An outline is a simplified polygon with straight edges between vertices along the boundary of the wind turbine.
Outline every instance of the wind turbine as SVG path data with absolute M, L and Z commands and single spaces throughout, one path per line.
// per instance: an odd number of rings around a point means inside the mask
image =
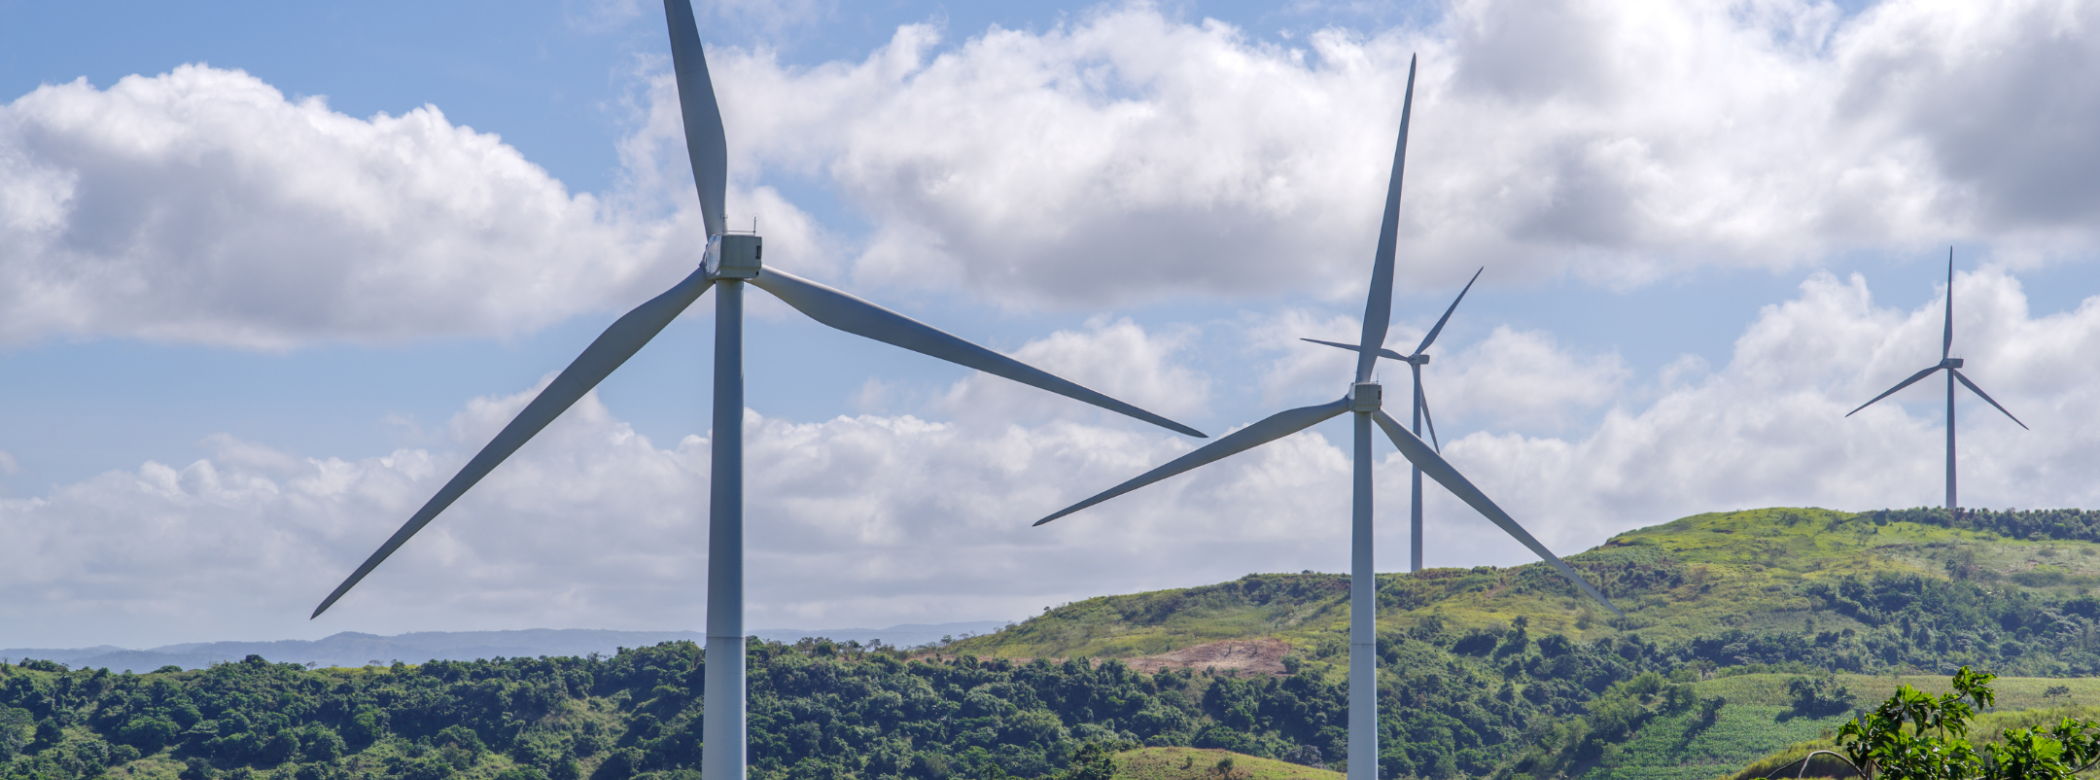
M 1477 271 L 1411 355 L 1404 356 L 1381 346 L 1377 351 L 1380 356 L 1404 362 L 1410 366 L 1413 380 L 1413 421 L 1412 432 L 1418 439 L 1423 431 L 1423 425 L 1427 421 L 1432 444 L 1440 454 L 1440 444 L 1437 440 L 1421 380 L 1422 367 L 1428 363 L 1430 358 L 1426 351 L 1433 343 L 1471 286 L 1484 271 L 1484 267 Z M 1410 536 L 1411 545 L 1410 572 L 1419 572 L 1423 567 L 1423 507 L 1422 468 L 1414 465 L 1411 469 L 1411 513 Z M 1359 346 L 1302 337 L 1305 341 L 1359 352 Z
M 435 517 L 636 352 L 711 287 L 719 288 L 716 304 L 705 694 L 703 775 L 710 780 L 742 780 L 745 776 L 745 635 L 743 623 L 743 474 L 741 425 L 743 412 L 742 301 L 744 283 L 756 285 L 824 325 L 1034 386 L 1200 438 L 1200 432 L 1007 357 L 848 294 L 763 264 L 759 235 L 729 232 L 725 227 L 726 139 L 689 0 L 665 0 L 685 136 L 708 237 L 702 266 L 678 284 L 619 318 L 314 611 L 319 616 Z
M 2023 428 L 2028 429 L 2024 424 L 1958 370 L 1965 365 L 1963 359 L 1950 357 L 1953 336 L 1952 313 L 1953 248 L 1949 249 L 1947 299 L 1943 333 L 1943 356 L 1939 363 L 1920 371 L 1850 412 L 1847 417 L 1941 370 L 1947 371 L 1946 482 L 1946 506 L 1950 513 L 1957 512 L 1955 383 L 1959 382 Z
M 1284 411 L 1254 423 L 1139 476 L 1035 522 L 1037 527 L 1142 487 L 1290 435 L 1348 411 L 1354 415 L 1352 529 L 1350 690 L 1348 780 L 1375 780 L 1377 772 L 1377 697 L 1376 692 L 1375 575 L 1372 563 L 1372 423 L 1380 426 L 1405 458 L 1545 560 L 1583 591 L 1617 614 L 1622 614 L 1608 599 L 1527 532 L 1427 444 L 1403 428 L 1381 408 L 1382 388 L 1371 376 L 1389 326 L 1398 212 L 1415 72 L 1412 58 L 1399 134 L 1375 257 L 1354 380 L 1348 395 L 1336 401 Z

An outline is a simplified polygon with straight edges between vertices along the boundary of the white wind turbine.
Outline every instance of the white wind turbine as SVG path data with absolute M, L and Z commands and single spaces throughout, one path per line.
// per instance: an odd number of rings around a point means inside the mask
M 1375 780 L 1377 773 L 1377 727 L 1375 599 L 1375 575 L 1372 563 L 1372 425 L 1375 420 L 1407 460 L 1556 568 L 1565 577 L 1616 614 L 1622 614 L 1610 601 L 1514 521 L 1435 451 L 1381 410 L 1381 386 L 1371 376 L 1389 326 L 1398 212 L 1414 81 L 1414 64 L 1412 59 L 1399 135 L 1374 262 L 1355 375 L 1349 394 L 1333 402 L 1283 411 L 1234 432 L 1137 477 L 1037 521 L 1038 526 L 1181 473 L 1298 432 L 1348 411 L 1354 415 L 1352 544 L 1348 764 L 1348 780 Z
M 717 287 L 709 524 L 706 655 L 703 774 L 708 780 L 742 780 L 745 776 L 745 635 L 743 623 L 743 469 L 741 423 L 743 414 L 742 289 L 747 281 L 827 326 L 1034 386 L 1200 438 L 1200 432 L 1007 357 L 848 294 L 762 264 L 760 236 L 726 231 L 723 205 L 726 186 L 726 139 L 689 0 L 664 0 L 686 140 L 708 237 L 702 266 L 678 284 L 619 318 L 393 535 L 326 598 L 312 615 L 319 616 L 434 518 L 635 353 L 711 287 Z
M 2025 425 L 1958 370 L 1964 366 L 1964 359 L 1950 357 L 1953 337 L 1952 319 L 1953 248 L 1949 248 L 1947 298 L 1943 327 L 1943 355 L 1941 361 L 1916 373 L 1847 414 L 1848 417 L 1940 370 L 1948 371 L 1946 411 L 1947 416 L 1945 466 L 1945 498 L 1947 510 L 1951 513 L 1958 511 L 1956 472 L 1956 431 L 1955 402 L 1957 381 L 2026 430 Z
M 1418 439 L 1421 435 L 1425 421 L 1428 425 L 1432 445 L 1440 454 L 1440 444 L 1437 439 L 1422 384 L 1422 368 L 1430 362 L 1430 356 L 1426 353 L 1472 285 L 1484 270 L 1483 266 L 1470 280 L 1411 355 L 1403 355 L 1383 347 L 1378 348 L 1378 355 L 1407 363 L 1410 367 L 1413 381 L 1412 432 Z M 1423 470 L 1415 465 L 1411 470 L 1410 572 L 1417 572 L 1423 568 Z M 1358 352 L 1358 346 L 1309 338 L 1301 338 L 1305 341 Z

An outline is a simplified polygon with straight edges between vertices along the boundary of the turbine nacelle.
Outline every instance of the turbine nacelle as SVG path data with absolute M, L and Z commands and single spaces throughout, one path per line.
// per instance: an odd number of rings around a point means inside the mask
M 1375 413 L 1381 408 L 1382 398 L 1382 388 L 1380 384 L 1373 382 L 1366 382 L 1353 384 L 1349 397 L 1350 403 L 1350 411 L 1360 413 Z
M 1951 369 L 1957 369 L 1964 366 L 1964 360 L 1961 358 L 1944 358 L 1939 365 L 1940 368 Z
M 715 237 L 710 241 L 705 268 L 710 278 L 727 279 L 752 279 L 758 277 L 762 269 L 762 237 L 755 234 L 732 233 Z

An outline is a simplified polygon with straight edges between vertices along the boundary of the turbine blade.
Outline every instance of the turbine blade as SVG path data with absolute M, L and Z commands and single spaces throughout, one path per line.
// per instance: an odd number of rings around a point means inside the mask
M 1364 319 L 1355 381 L 1360 383 L 1369 381 L 1378 353 L 1373 351 L 1383 345 L 1390 321 L 1398 219 L 1415 76 L 1415 65 L 1412 57 L 1403 106 L 1403 112 L 1394 162 L 1390 177 L 1388 195 L 1385 202 Z
M 1359 351 L 1360 349 L 1357 345 L 1353 345 L 1308 338 L 1300 338 L 1303 341 L 1330 346 L 1352 351 Z M 1397 360 L 1406 360 L 1405 356 L 1387 348 L 1381 347 L 1377 350 L 1379 355 Z
M 665 5 L 687 150 L 702 208 L 704 224 L 709 237 L 722 235 L 727 227 L 724 206 L 726 183 L 726 135 L 689 0 L 665 0 Z
M 1450 305 L 1434 327 L 1430 330 L 1416 350 L 1414 354 L 1420 354 L 1431 346 L 1459 303 L 1470 289 L 1471 285 L 1476 282 L 1479 275 L 1485 270 L 1481 267 Z
M 1205 438 L 1200 431 L 1115 399 L 838 290 L 793 275 L 768 266 L 751 282 L 821 323 L 840 330 L 890 344 L 1049 391 L 1192 436 Z
M 1374 417 L 1403 455 L 1421 470 L 1554 567 L 1581 590 L 1621 617 L 1625 614 L 1599 591 L 1537 540 L 1439 455 L 1397 423 L 1389 414 L 1380 409 Z
M 1432 438 L 1432 445 L 1440 454 L 1440 444 L 1437 440 L 1437 436 L 1425 392 L 1418 381 L 1415 388 L 1416 402 L 1421 409 L 1424 421 Z
M 1981 397 L 2023 428 L 2031 430 L 1991 397 L 1958 370 L 1950 369 L 1955 378 L 1964 386 Z
M 320 604 L 309 619 L 320 615 L 451 504 L 640 349 L 712 286 L 714 280 L 698 269 L 674 287 L 625 314 L 603 332 L 460 471 Z
M 1845 415 L 1847 417 L 1899 391 L 1939 370 L 1942 367 L 1937 365 L 1923 370 L 1917 373 Z
M 1232 433 L 1132 479 L 1035 522 L 1033 526 L 1039 526 L 1140 488 L 1235 454 L 1296 433 L 1348 410 L 1350 401 L 1344 398 L 1327 404 L 1293 409 L 1278 413 Z
M 1948 358 L 1951 353 L 1952 329 L 1951 319 L 1952 315 L 1953 250 L 1950 245 L 1948 268 L 1948 280 L 1946 294 L 1946 311 L 1944 321 L 1943 344 L 1943 361 Z

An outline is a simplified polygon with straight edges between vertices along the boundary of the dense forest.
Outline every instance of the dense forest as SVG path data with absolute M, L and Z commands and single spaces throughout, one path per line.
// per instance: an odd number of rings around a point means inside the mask
M 438 778 L 470 773 L 495 777 L 616 780 L 697 769 L 704 658 L 693 644 L 672 643 L 601 658 L 518 659 L 318 670 L 252 658 L 197 671 L 167 670 L 141 675 L 64 668 L 34 661 L 0 670 L 0 750 L 8 778 L 77 778 L 147 758 L 182 761 L 184 778 L 269 776 Z M 1113 660 L 1015 663 L 961 658 L 909 659 L 896 652 L 812 641 L 793 646 L 753 643 L 750 658 L 750 758 L 755 778 L 867 778 L 1034 777 L 1064 773 L 1086 744 L 1194 745 L 1319 765 L 1338 762 L 1346 752 L 1343 686 L 1307 676 L 1237 676 L 1170 670 L 1148 676 Z M 1387 686 L 1386 775 L 1443 777 L 1487 771 L 1528 724 L 1542 716 L 1577 714 L 1595 693 L 1632 674 L 1652 656 L 1647 648 L 1575 644 L 1555 635 L 1533 641 L 1521 626 L 1488 640 L 1486 634 L 1389 636 L 1381 651 L 1394 683 Z
M 199 669 L 132 674 L 28 660 L 0 665 L 0 778 L 79 778 L 147 772 L 186 778 L 485 778 L 555 780 L 697 777 L 705 658 L 691 643 L 670 643 L 601 657 L 510 659 L 318 670 L 256 658 Z M 2029 677 L 2100 675 L 2100 599 L 2046 565 L 2004 574 L 1977 561 L 1973 548 L 1931 541 L 1898 550 L 1938 569 L 1876 570 L 1761 585 L 1804 605 L 1797 623 L 1753 629 L 1724 623 L 1666 639 L 1643 635 L 1637 607 L 1622 624 L 1591 629 L 1589 640 L 1541 629 L 1528 619 L 1446 621 L 1433 612 L 1381 633 L 1381 775 L 1388 778 L 1554 777 L 1663 714 L 1711 723 L 1722 702 L 1694 697 L 1691 682 L 1773 671 L 1797 675 L 1803 712 L 1850 706 L 1817 683 L 1833 672 L 1919 671 L 1945 674 L 1962 665 Z M 1339 768 L 1347 752 L 1345 691 L 1339 673 L 1347 638 L 1337 632 L 1295 641 L 1280 676 L 1185 669 L 1143 673 L 1116 659 L 1011 660 L 816 641 L 750 644 L 750 763 L 755 780 L 948 780 L 1045 777 L 1096 780 L 1103 751 L 1145 745 L 1219 748 L 1302 764 Z M 1627 605 L 1704 592 L 1705 566 L 1657 546 L 1621 542 L 1573 557 L 1574 565 Z M 1813 533 L 1863 539 L 1881 524 L 1916 523 L 2027 540 L 2084 542 L 2100 524 L 2100 513 L 1943 513 L 1917 510 L 1848 516 Z M 1380 606 L 1401 611 L 1470 591 L 1560 593 L 1569 586 L 1542 567 L 1483 568 L 1381 578 Z M 1259 575 L 1128 603 L 1181 614 L 1245 602 L 1318 604 L 1344 593 L 1336 575 Z M 1747 555 L 1743 571 L 1764 569 Z

